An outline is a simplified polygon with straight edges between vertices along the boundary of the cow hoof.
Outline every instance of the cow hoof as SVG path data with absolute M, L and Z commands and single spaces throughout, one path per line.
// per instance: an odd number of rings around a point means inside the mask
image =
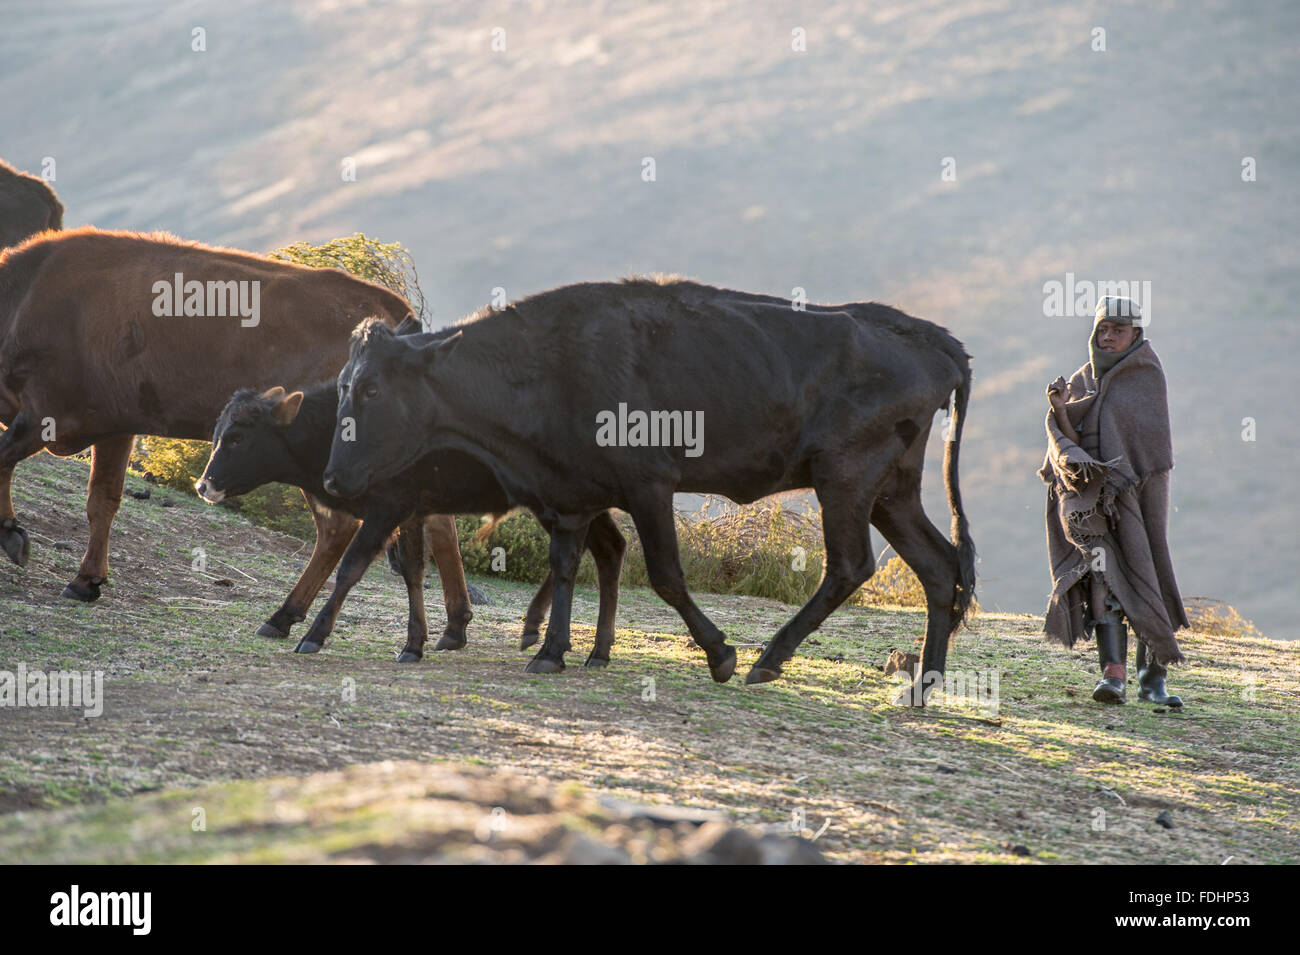
M 588 658 L 584 664 L 585 668 L 592 669 L 606 668 L 609 664 L 608 658 L 604 657 L 597 657 L 594 653 Z
M 311 641 L 304 637 L 298 644 L 295 649 L 295 653 L 306 654 L 313 654 L 320 651 L 322 644 Z
M 525 672 L 539 674 L 554 674 L 562 672 L 566 666 L 561 662 L 536 657 L 525 667 Z
M 540 631 L 525 629 L 521 636 L 520 647 L 521 651 L 529 649 L 537 643 L 540 638 Z
M 404 650 L 396 657 L 396 662 L 401 663 L 413 663 L 418 662 L 422 659 L 422 655 L 409 650 Z
M 724 654 L 722 660 L 716 664 L 710 663 L 710 671 L 713 680 L 718 683 L 726 683 L 733 675 L 736 667 L 737 657 L 735 649 L 729 646 L 724 646 Z
M 745 679 L 746 685 L 751 685 L 775 681 L 781 677 L 782 673 L 781 669 L 773 669 L 756 665 L 751 668 Z
M 260 626 L 256 632 L 257 636 L 280 639 L 285 639 L 290 635 L 286 630 L 282 630 L 269 621 L 267 621 Z
M 11 561 L 21 567 L 25 567 L 28 561 L 30 550 L 30 542 L 27 533 L 13 521 L 0 522 L 0 546 Z
M 435 645 L 434 651 L 452 651 L 461 649 L 466 646 L 467 642 L 466 636 L 462 634 L 452 634 L 444 632 Z
M 101 595 L 101 584 L 105 582 L 103 578 L 91 578 L 83 584 L 76 579 L 68 583 L 62 592 L 63 597 L 89 603 L 96 601 Z

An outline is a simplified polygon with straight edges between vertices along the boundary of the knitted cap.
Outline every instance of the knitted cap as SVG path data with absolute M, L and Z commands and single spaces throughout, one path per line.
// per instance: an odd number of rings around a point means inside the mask
M 1136 321 L 1141 326 L 1141 312 L 1138 303 L 1128 297 L 1108 296 L 1101 297 L 1096 306 L 1094 325 L 1104 320 L 1120 324 L 1132 324 Z

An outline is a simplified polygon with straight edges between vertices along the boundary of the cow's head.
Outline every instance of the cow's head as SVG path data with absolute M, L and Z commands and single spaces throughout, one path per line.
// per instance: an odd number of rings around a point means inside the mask
M 198 494 L 209 503 L 217 503 L 226 498 L 241 495 L 293 471 L 294 462 L 283 432 L 294 422 L 304 396 L 299 390 L 288 395 L 283 387 L 274 387 L 260 394 L 247 389 L 236 392 L 223 411 L 214 430 L 212 453 L 201 478 L 194 484 Z
M 338 377 L 338 409 L 334 436 L 323 485 L 329 493 L 344 497 L 359 496 L 379 481 L 395 475 L 422 457 L 427 449 L 427 433 L 440 416 L 440 404 L 431 383 L 439 363 L 449 355 L 461 338 L 461 332 L 449 330 L 423 335 L 399 335 L 375 319 L 368 319 L 353 332 L 349 358 Z

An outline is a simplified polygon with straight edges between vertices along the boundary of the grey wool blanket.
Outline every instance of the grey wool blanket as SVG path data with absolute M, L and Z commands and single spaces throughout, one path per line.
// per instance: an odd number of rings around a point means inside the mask
M 1068 383 L 1066 415 L 1079 436 L 1078 444 L 1063 435 L 1050 410 L 1047 416 L 1048 451 L 1039 475 L 1047 486 L 1046 525 L 1048 550 L 1053 583 L 1044 629 L 1048 638 L 1070 647 L 1087 635 L 1089 571 L 1099 569 L 1108 588 L 1120 603 L 1132 629 L 1147 645 L 1158 664 L 1185 662 L 1174 632 L 1189 625 L 1174 574 L 1167 541 L 1170 471 L 1174 465 L 1164 372 L 1150 342 L 1145 342 L 1096 381 L 1089 362 L 1076 371 Z

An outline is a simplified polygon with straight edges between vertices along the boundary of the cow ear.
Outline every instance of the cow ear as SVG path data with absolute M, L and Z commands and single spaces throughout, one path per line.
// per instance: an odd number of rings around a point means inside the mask
M 410 354 L 411 361 L 419 367 L 429 368 L 435 363 L 447 357 L 459 342 L 463 335 L 463 331 L 458 331 L 449 336 L 432 341 L 424 345 L 413 348 Z
M 291 424 L 299 412 L 304 396 L 303 392 L 297 391 L 282 398 L 272 411 L 272 416 L 275 423 L 282 427 Z
M 269 400 L 282 398 L 285 394 L 285 389 L 280 386 L 275 386 L 267 390 L 260 395 L 260 398 L 264 400 Z
M 400 336 L 412 334 L 420 332 L 423 328 L 413 314 L 408 314 L 394 330 L 394 334 Z

